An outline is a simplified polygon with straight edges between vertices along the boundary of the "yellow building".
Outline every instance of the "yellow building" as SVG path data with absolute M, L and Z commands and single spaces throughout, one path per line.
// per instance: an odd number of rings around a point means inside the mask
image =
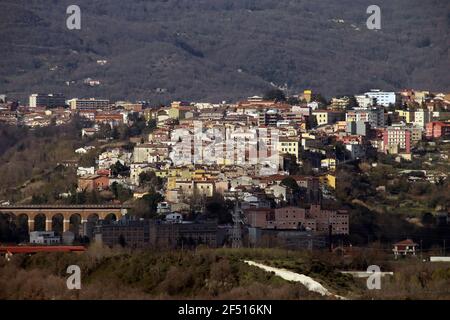
M 219 172 L 217 171 L 213 171 L 202 169 L 196 169 L 193 174 L 193 179 L 195 180 L 199 180 L 212 179 L 218 176 Z
M 327 174 L 327 185 L 332 188 L 335 189 L 336 189 L 336 175 L 332 174 Z
M 336 168 L 336 159 L 332 158 L 321 159 L 321 167 L 323 168 L 327 168 L 329 170 L 333 170 L 333 172 Z
M 172 102 L 171 106 L 167 111 L 168 116 L 173 119 L 179 119 L 177 120 L 185 119 L 186 117 L 186 113 L 192 110 L 191 109 L 191 108 L 187 106 L 183 106 L 181 102 L 179 101 L 176 101 Z
M 183 181 L 183 183 L 187 181 L 198 181 L 197 182 L 214 180 L 219 175 L 220 171 L 214 170 L 196 169 L 185 167 L 176 167 L 168 169 L 167 185 L 167 189 L 173 189 L 177 188 L 177 181 Z
M 171 107 L 171 108 L 167 110 L 167 113 L 170 118 L 175 119 L 180 119 L 180 112 L 179 108 L 175 107 Z
M 184 180 L 191 180 L 192 178 L 192 173 L 190 169 L 186 167 L 173 167 L 175 168 L 170 168 L 168 171 L 167 184 L 167 188 L 168 190 L 175 189 L 176 187 L 176 181 L 181 179 Z
M 414 95 L 415 97 L 415 102 L 419 104 L 425 102 L 426 98 L 429 97 L 430 93 L 429 91 L 415 91 Z
M 304 90 L 303 94 L 303 98 L 305 99 L 307 103 L 311 102 L 312 98 L 312 91 L 310 90 Z
M 319 110 L 315 110 L 311 113 L 316 117 L 317 125 L 319 126 L 328 124 L 332 124 L 338 121 L 346 119 L 345 118 L 345 112 L 343 111 L 329 110 L 321 110 L 317 109 Z
M 192 177 L 192 173 L 190 169 L 187 167 L 170 167 L 168 175 L 171 177 L 179 177 L 185 179 L 189 179 Z
M 202 196 L 211 197 L 214 193 L 214 181 L 210 181 L 206 180 L 205 181 L 185 180 L 181 180 L 181 179 L 176 181 L 175 189 L 179 189 L 184 196 Z
M 398 112 L 399 117 L 403 118 L 406 123 L 410 123 L 414 121 L 414 113 L 413 111 L 405 110 L 396 110 L 397 114 Z
M 299 149 L 299 141 L 296 139 L 281 137 L 278 142 L 277 149 L 279 153 L 291 154 L 296 156 L 298 159 Z
M 202 195 L 209 197 L 213 196 L 214 192 L 214 189 L 215 185 L 213 181 L 195 181 L 196 190 L 197 194 Z
M 157 119 L 158 111 L 159 110 L 155 109 L 147 108 L 148 109 L 144 109 L 143 112 L 144 116 L 147 121 L 155 119 Z

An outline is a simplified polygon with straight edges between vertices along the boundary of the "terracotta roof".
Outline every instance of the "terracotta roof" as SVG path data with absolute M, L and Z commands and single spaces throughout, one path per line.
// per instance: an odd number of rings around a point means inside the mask
M 87 250 L 82 246 L 7 246 L 5 247 L 0 247 L 0 252 L 5 253 L 10 253 L 14 254 L 21 253 L 25 253 L 50 252 L 66 252 L 83 251 Z
M 394 244 L 395 245 L 406 245 L 417 246 L 418 244 L 414 242 L 414 241 L 410 239 L 406 239 L 406 240 L 401 241 Z
M 345 112 L 340 110 L 336 110 L 320 109 L 315 109 L 317 110 L 313 110 L 312 113 L 325 113 L 323 112 L 328 113 L 345 113 Z

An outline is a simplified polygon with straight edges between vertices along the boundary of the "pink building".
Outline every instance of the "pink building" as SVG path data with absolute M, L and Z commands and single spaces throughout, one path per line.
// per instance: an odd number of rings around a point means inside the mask
M 291 207 L 285 207 L 273 209 L 267 208 L 258 208 L 245 210 L 245 214 L 247 218 L 247 223 L 253 227 L 267 229 L 278 229 L 282 230 L 289 229 L 298 229 L 305 228 L 314 232 L 327 234 L 331 225 L 333 234 L 349 234 L 349 216 L 347 211 L 343 210 L 330 210 L 322 209 L 320 205 L 311 205 L 310 208 Z
M 249 208 L 244 211 L 244 215 L 245 214 L 247 219 L 247 223 L 253 227 L 260 228 L 267 228 L 270 223 L 268 223 L 274 221 L 274 213 L 272 209 L 268 208 Z
M 411 132 L 408 128 L 402 127 L 389 127 L 384 129 L 383 134 L 383 150 L 385 153 L 394 154 L 405 153 L 409 154 L 411 151 Z
M 282 208 L 278 208 L 274 210 L 275 214 L 274 227 L 278 229 L 297 229 L 301 227 L 308 227 L 315 232 L 315 221 L 311 221 L 311 219 L 306 219 L 306 209 L 297 207 L 284 207 Z
M 333 234 L 349 234 L 349 213 L 345 210 L 330 210 L 322 209 L 320 205 L 311 205 L 311 206 L 307 213 L 307 217 L 310 219 L 314 219 L 316 223 L 316 231 L 322 233 L 328 232 L 329 226 L 331 225 Z
M 450 135 L 450 123 L 442 122 L 430 122 L 426 124 L 426 137 L 429 138 L 439 138 L 443 136 Z

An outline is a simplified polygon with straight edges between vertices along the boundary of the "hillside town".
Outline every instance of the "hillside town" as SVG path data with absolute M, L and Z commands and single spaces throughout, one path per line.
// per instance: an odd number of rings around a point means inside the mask
M 29 242 L 47 244 L 98 241 L 110 246 L 120 245 L 134 248 L 157 247 L 194 247 L 200 245 L 215 247 L 268 246 L 279 245 L 291 248 L 332 248 L 352 243 L 347 240 L 352 231 L 348 205 L 337 199 L 336 188 L 344 183 L 336 172 L 343 165 L 364 163 L 373 168 L 380 164 L 376 157 L 386 156 L 394 162 L 410 164 L 419 159 L 425 159 L 427 167 L 405 169 L 397 175 L 407 174 L 409 181 L 424 181 L 435 185 L 448 179 L 448 152 L 430 152 L 430 147 L 450 142 L 450 94 L 416 90 L 393 92 L 374 90 L 349 96 L 334 97 L 329 101 L 309 89 L 297 95 L 287 95 L 282 90 L 272 89 L 263 96 L 253 96 L 235 103 L 224 102 L 218 103 L 174 101 L 167 105 L 155 106 L 148 102 L 113 101 L 97 98 L 67 98 L 61 93 L 32 93 L 27 104 L 11 101 L 4 95 L 0 95 L 0 122 L 33 130 L 44 127 L 61 126 L 75 120 L 82 124 L 79 129 L 80 145 L 73 152 L 73 157 L 61 161 L 60 165 L 76 173 L 76 188 L 59 189 L 58 201 L 49 203 L 35 196 L 15 202 L 2 199 L 2 212 L 16 206 L 28 209 L 38 206 L 71 204 L 76 206 L 105 205 L 122 206 L 126 214 L 102 219 L 98 216 L 73 218 L 64 216 L 60 224 L 46 217 L 42 223 L 28 217 Z M 441 207 L 436 214 L 447 216 L 449 208 Z M 388 185 L 378 185 L 377 192 L 385 192 Z M 80 200 L 82 194 L 90 199 Z

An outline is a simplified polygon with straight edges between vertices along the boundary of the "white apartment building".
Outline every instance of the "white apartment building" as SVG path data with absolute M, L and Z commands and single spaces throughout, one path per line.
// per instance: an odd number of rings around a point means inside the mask
M 375 105 L 375 103 L 374 99 L 370 97 L 365 95 L 366 94 L 361 94 L 363 95 L 355 95 L 355 98 L 359 106 L 363 108 L 369 107 Z
M 383 91 L 377 89 L 373 89 L 369 92 L 364 93 L 364 95 L 372 99 L 376 99 L 377 104 L 382 106 L 387 107 L 392 104 L 393 105 L 395 105 L 398 96 L 397 93 L 393 92 L 389 92 Z
M 430 110 L 422 109 L 421 109 L 414 112 L 414 119 L 413 124 L 423 129 L 427 126 L 425 125 L 432 120 L 432 112 L 428 111 Z
M 352 110 L 348 110 L 346 113 L 346 122 L 367 122 L 373 127 L 384 127 L 384 112 L 383 108 L 377 107 L 370 107 L 365 108 L 361 107 L 360 108 L 356 108 Z

